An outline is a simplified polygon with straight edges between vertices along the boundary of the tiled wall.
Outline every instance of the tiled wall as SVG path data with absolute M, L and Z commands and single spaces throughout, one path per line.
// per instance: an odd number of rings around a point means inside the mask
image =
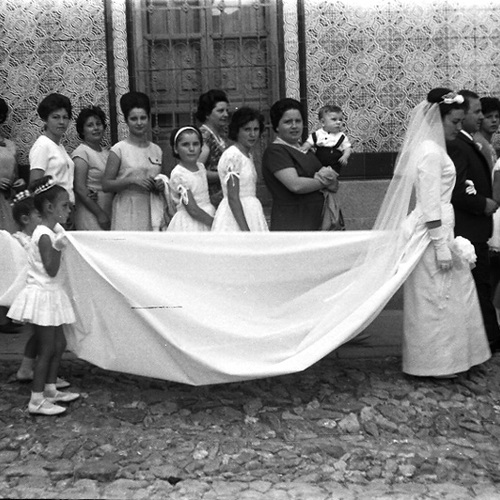
M 357 154 L 353 158 L 351 175 L 371 177 L 390 172 L 394 156 L 390 154 L 398 150 L 411 109 L 435 86 L 448 86 L 457 90 L 467 88 L 476 92 L 481 96 L 500 96 L 500 3 L 496 1 L 388 0 L 352 1 L 326 0 L 305 0 L 305 8 L 309 125 L 313 128 L 317 126 L 316 112 L 323 104 L 332 102 L 342 106 L 347 116 L 347 131 Z

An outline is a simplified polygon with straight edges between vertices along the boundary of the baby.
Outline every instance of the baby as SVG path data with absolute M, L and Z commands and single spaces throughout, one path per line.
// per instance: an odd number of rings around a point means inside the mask
M 344 125 L 344 118 L 343 113 L 340 107 L 332 105 L 325 105 L 319 109 L 318 116 L 322 127 L 310 135 L 302 147 L 302 151 L 307 152 L 310 148 L 315 148 L 315 154 L 321 162 L 323 166 L 331 166 L 339 175 L 342 167 L 346 165 L 351 154 L 352 150 L 351 144 L 345 133 L 342 132 Z

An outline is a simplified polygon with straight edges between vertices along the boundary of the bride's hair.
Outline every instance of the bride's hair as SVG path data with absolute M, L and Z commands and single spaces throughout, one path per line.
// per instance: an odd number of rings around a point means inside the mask
M 442 117 L 446 116 L 450 112 L 455 109 L 465 109 L 466 106 L 464 96 L 455 92 L 448 88 L 435 88 L 430 91 L 427 96 L 427 101 L 431 104 L 438 104 L 441 116 Z

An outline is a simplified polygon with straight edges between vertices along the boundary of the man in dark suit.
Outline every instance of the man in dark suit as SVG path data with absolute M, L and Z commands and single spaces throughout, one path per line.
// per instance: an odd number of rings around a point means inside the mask
M 459 92 L 464 97 L 466 105 L 465 115 L 462 129 L 454 141 L 447 143 L 448 153 L 455 165 L 457 176 L 451 200 L 455 211 L 455 235 L 467 238 L 474 245 L 477 257 L 476 266 L 472 272 L 475 282 L 486 331 L 492 352 L 500 349 L 500 331 L 491 295 L 489 251 L 487 242 L 491 235 L 493 224 L 492 214 L 498 209 L 498 205 L 492 198 L 492 180 L 490 168 L 478 145 L 473 139 L 472 135 L 478 131 L 483 117 L 479 96 L 471 91 L 464 90 Z M 476 194 L 466 194 L 466 180 L 473 181 Z

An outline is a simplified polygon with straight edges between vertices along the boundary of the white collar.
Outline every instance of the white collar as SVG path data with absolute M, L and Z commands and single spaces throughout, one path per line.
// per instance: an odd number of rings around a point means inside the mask
M 462 129 L 459 131 L 463 134 L 473 142 L 475 142 L 472 136 L 467 132 L 463 129 Z

